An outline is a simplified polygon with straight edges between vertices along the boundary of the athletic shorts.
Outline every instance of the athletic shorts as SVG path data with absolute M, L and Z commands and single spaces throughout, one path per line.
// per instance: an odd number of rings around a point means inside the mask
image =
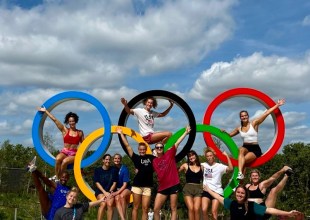
M 178 185 L 175 185 L 166 189 L 162 190 L 163 191 L 158 191 L 158 193 L 168 196 L 168 195 L 177 194 L 179 192 L 180 188 L 180 184 L 176 184 Z
M 203 189 L 202 191 L 202 186 L 201 184 L 187 183 L 186 183 L 183 188 L 183 195 L 186 196 L 197 197 L 201 197 L 202 195 Z
M 151 144 L 151 141 L 153 133 L 149 133 L 145 136 L 143 136 L 143 138 L 147 143 Z
M 66 148 L 64 148 L 59 152 L 65 154 L 67 156 L 75 156 L 77 151 L 77 149 L 75 148 L 68 148 L 70 149 Z
M 257 158 L 261 156 L 262 154 L 262 152 L 260 146 L 257 144 L 243 144 L 243 146 L 242 147 L 247 149 L 248 151 L 254 153 Z
M 132 186 L 131 189 L 132 192 L 139 195 L 147 196 L 151 196 L 151 191 L 152 191 L 150 187 L 140 187 Z
M 214 197 L 207 192 L 205 191 L 202 192 L 202 197 L 205 197 L 209 199 L 210 200 L 216 199 Z M 220 196 L 224 197 L 221 195 L 220 195 Z

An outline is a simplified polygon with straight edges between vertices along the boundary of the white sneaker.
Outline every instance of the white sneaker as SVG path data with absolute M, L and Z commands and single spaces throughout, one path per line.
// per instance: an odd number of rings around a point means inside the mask
M 237 180 L 243 180 L 244 179 L 244 175 L 240 172 L 239 171 L 237 178 Z
M 55 182 L 55 183 L 59 182 L 59 180 L 55 174 L 54 176 L 53 176 L 48 179 Z
M 31 173 L 37 169 L 37 166 L 35 165 L 36 163 L 36 155 L 29 164 L 28 163 L 27 169 L 30 173 L 31 171 Z

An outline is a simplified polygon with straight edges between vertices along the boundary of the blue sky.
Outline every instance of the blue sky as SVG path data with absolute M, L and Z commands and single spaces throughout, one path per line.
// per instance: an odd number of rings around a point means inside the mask
M 112 1 L 78 1 L 56 0 L 36 1 L 19 0 L 21 1 L 0 1 L 0 127 L 0 142 L 7 140 L 14 144 L 32 145 L 31 128 L 37 107 L 56 94 L 70 90 L 86 92 L 101 101 L 108 111 L 112 124 L 116 125 L 122 108 L 119 98 L 124 97 L 129 100 L 140 93 L 155 89 L 167 90 L 181 96 L 193 110 L 197 123 L 201 123 L 207 106 L 217 95 L 232 88 L 245 87 L 257 89 L 268 95 L 273 99 L 286 98 L 286 104 L 281 108 L 286 124 L 286 135 L 283 145 L 299 141 L 310 143 L 309 110 L 310 55 L 309 51 L 310 27 L 310 2 L 306 0 L 260 1 L 215 0 L 179 1 L 128 1 L 124 0 Z M 242 109 L 247 109 L 252 118 L 262 113 L 265 109 L 258 101 L 244 97 L 238 97 L 222 103 L 217 109 L 212 118 L 212 125 L 228 130 L 235 128 L 239 123 L 238 113 Z M 99 114 L 90 104 L 79 101 L 68 101 L 56 107 L 52 113 L 61 120 L 68 111 L 74 111 L 80 115 L 79 127 L 86 135 L 103 125 Z M 176 105 L 167 117 L 156 120 L 156 130 L 170 130 L 174 133 L 189 122 Z M 274 123 L 269 117 L 260 127 L 259 142 L 264 152 L 268 149 L 274 137 Z M 57 148 L 61 148 L 61 135 L 52 122 L 47 120 L 43 129 L 53 135 Z M 194 149 L 201 153 L 205 145 L 201 134 L 197 134 Z M 117 139 L 113 138 L 109 152 L 122 152 Z M 132 116 L 128 121 L 128 127 L 138 130 L 136 122 Z M 167 100 L 160 100 L 158 110 L 164 110 L 168 105 Z M 239 145 L 240 136 L 233 138 Z

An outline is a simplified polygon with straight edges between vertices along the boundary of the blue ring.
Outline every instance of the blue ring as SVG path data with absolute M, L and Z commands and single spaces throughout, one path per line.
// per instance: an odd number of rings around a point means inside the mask
M 108 113 L 105 108 L 101 103 L 101 102 L 92 96 L 88 94 L 82 92 L 74 91 L 68 91 L 57 94 L 49 99 L 43 104 L 46 109 L 50 111 L 61 103 L 72 100 L 80 100 L 85 101 L 95 106 L 101 115 L 104 123 L 104 130 L 106 131 L 103 136 L 101 144 L 98 148 L 93 154 L 86 158 L 82 160 L 81 165 L 82 168 L 89 166 L 96 162 L 101 156 L 102 152 L 105 152 L 110 144 L 112 138 L 111 127 L 111 122 Z M 39 156 L 46 162 L 50 165 L 54 167 L 55 165 L 55 158 L 48 150 L 43 144 L 43 136 L 42 134 L 44 122 L 45 122 L 47 115 L 42 113 L 38 111 L 35 116 L 33 123 L 32 130 L 32 137 L 34 146 Z

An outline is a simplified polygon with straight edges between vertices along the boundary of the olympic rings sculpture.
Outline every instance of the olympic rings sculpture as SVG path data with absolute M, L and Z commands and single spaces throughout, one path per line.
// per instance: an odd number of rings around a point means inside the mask
M 188 118 L 188 122 L 191 128 L 188 139 L 181 152 L 176 155 L 177 162 L 184 158 L 193 145 L 196 136 L 196 132 L 203 132 L 204 139 L 207 145 L 214 149 L 217 156 L 221 161 L 227 163 L 227 159 L 217 147 L 212 139 L 212 135 L 216 136 L 226 144 L 231 152 L 233 158 L 231 158 L 234 168 L 233 175 L 229 183 L 225 188 L 224 193 L 224 198 L 228 197 L 239 183 L 236 179 L 238 171 L 237 165 L 238 148 L 229 135 L 217 128 L 210 125 L 211 117 L 217 106 L 226 100 L 238 96 L 245 96 L 257 100 L 266 107 L 271 107 L 275 105 L 274 101 L 266 95 L 260 91 L 248 88 L 236 88 L 227 91 L 217 96 L 208 107 L 203 118 L 203 124 L 197 124 L 193 112 L 186 102 L 178 96 L 170 92 L 162 90 L 155 90 L 147 91 L 138 95 L 128 102 L 128 107 L 133 108 L 136 106 L 145 98 L 150 96 L 161 97 L 172 100 L 181 108 Z M 74 91 L 67 91 L 54 96 L 42 104 L 50 111 L 61 103 L 71 100 L 80 100 L 88 102 L 96 107 L 100 113 L 104 123 L 104 127 L 96 130 L 86 137 L 79 147 L 74 162 L 74 173 L 77 184 L 86 197 L 93 201 L 96 200 L 93 190 L 89 186 L 84 180 L 81 173 L 81 168 L 89 166 L 99 160 L 109 147 L 112 137 L 112 133 L 116 133 L 116 126 L 111 124 L 110 119 L 106 110 L 102 104 L 92 96 L 82 92 Z M 285 132 L 284 120 L 280 110 L 276 109 L 272 115 L 276 129 L 276 137 L 268 151 L 261 157 L 256 159 L 251 165 L 251 167 L 262 165 L 273 157 L 279 149 L 283 141 Z M 53 167 L 55 164 L 55 157 L 43 146 L 42 129 L 47 115 L 37 112 L 34 119 L 32 130 L 32 135 L 34 146 L 41 158 Z M 131 137 L 138 142 L 145 142 L 139 133 L 125 126 L 127 122 L 128 115 L 123 108 L 118 123 L 121 127 L 124 134 Z M 165 146 L 165 151 L 172 147 L 178 138 L 184 131 L 182 128 L 170 137 Z M 102 141 L 99 147 L 92 155 L 87 158 L 83 159 L 87 151 L 92 144 L 102 136 Z M 151 149 L 147 143 L 147 153 L 151 154 Z M 126 153 L 125 146 L 119 137 L 121 145 Z

